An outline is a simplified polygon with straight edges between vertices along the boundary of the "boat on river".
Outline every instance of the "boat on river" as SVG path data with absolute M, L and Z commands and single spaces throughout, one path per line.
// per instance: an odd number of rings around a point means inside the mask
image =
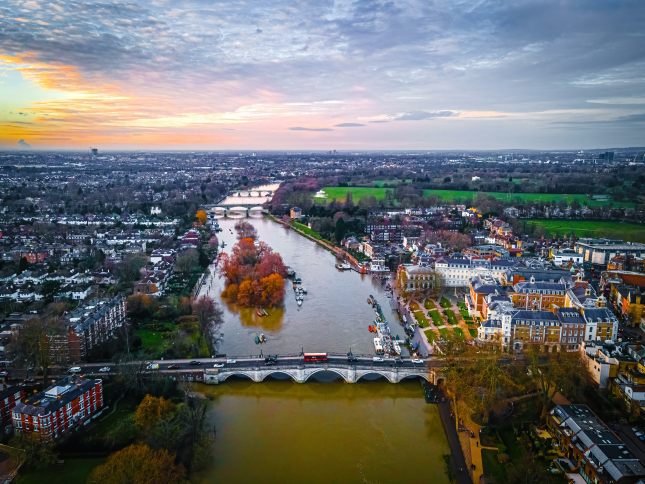
M 347 270 L 351 270 L 351 266 L 350 264 L 346 262 L 341 262 L 343 263 L 338 263 L 334 266 L 339 270 L 343 271 Z
M 298 306 L 302 306 L 303 302 L 303 298 L 299 297 L 300 298 L 296 298 L 296 301 Z

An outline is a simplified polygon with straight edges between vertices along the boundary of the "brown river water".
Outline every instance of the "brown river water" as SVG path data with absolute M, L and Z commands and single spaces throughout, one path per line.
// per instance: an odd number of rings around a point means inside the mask
M 198 385 L 196 389 L 211 398 L 209 417 L 217 430 L 212 466 L 197 478 L 197 482 L 240 483 L 397 483 L 402 482 L 441 483 L 448 482 L 443 456 L 449 451 L 436 407 L 425 403 L 420 382 L 412 380 L 393 385 L 382 379 L 366 380 L 349 385 L 330 374 L 320 374 L 302 385 L 278 376 L 261 383 L 232 378 L 217 386 Z M 230 355 L 284 354 L 305 351 L 373 354 L 372 334 L 366 329 L 374 318 L 374 311 L 367 303 L 367 297 L 373 293 L 390 319 L 392 334 L 404 336 L 380 282 L 353 272 L 340 272 L 334 267 L 335 257 L 311 241 L 267 219 L 248 219 L 256 226 L 259 238 L 272 246 L 299 275 L 308 291 L 302 306 L 297 306 L 293 292 L 288 283 L 284 310 L 272 310 L 269 317 L 258 318 L 253 310 L 241 310 L 226 306 L 219 297 L 224 281 L 216 276 L 208 280 L 203 290 L 222 303 L 224 316 L 218 352 Z M 224 231 L 217 236 L 226 242 L 226 252 L 235 244 L 234 220 L 224 218 L 220 223 Z M 262 333 L 268 337 L 268 343 L 255 345 L 254 336 Z

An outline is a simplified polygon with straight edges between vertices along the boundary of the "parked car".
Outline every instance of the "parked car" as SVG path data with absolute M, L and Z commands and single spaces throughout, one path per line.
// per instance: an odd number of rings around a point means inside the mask
M 110 372 L 111 368 L 107 366 L 100 368 L 98 371 L 102 373 L 106 373 Z

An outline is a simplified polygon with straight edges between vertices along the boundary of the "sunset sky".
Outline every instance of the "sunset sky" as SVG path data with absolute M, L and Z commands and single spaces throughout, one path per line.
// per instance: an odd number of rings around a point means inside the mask
M 422 0 L 384 1 L 148 0 L 144 1 L 4 0 L 0 1 L 0 148 L 113 149 L 398 149 L 595 148 L 645 145 L 645 1 L 494 1 Z

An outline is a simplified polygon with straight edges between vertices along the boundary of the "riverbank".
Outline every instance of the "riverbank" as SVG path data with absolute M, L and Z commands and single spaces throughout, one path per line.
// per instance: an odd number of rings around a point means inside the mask
M 271 214 L 267 214 L 267 218 L 277 223 L 294 231 L 317 244 L 343 260 L 349 261 L 353 269 L 360 273 L 366 273 L 366 271 L 361 270 L 362 267 L 357 259 L 351 254 L 345 250 L 324 239 L 315 237 L 309 234 L 292 224 L 289 224 L 277 218 Z

